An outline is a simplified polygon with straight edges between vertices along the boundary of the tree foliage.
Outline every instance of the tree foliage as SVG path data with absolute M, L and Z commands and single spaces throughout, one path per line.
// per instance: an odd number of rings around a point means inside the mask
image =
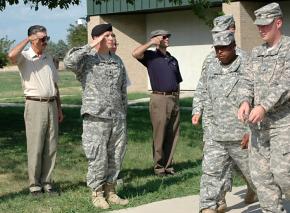
M 69 49 L 67 44 L 62 40 L 59 40 L 57 43 L 50 41 L 47 46 L 46 51 L 51 54 L 54 58 L 59 60 L 63 59 L 65 55 L 68 50 Z
M 208 26 L 212 26 L 212 20 L 216 17 L 222 14 L 220 13 L 222 12 L 216 12 L 212 10 L 210 10 L 211 5 L 211 1 L 207 0 L 188 0 L 188 1 L 192 6 L 193 12 L 201 19 L 205 21 L 205 22 Z M 62 9 L 67 9 L 71 6 L 80 4 L 81 0 L 23 0 L 24 5 L 29 5 L 32 9 L 38 10 L 40 5 L 48 8 L 53 9 L 58 7 Z M 0 0 L 0 11 L 3 11 L 7 6 L 8 5 L 12 5 L 19 4 L 20 0 Z M 169 0 L 169 2 L 172 2 L 177 5 L 181 5 L 183 2 L 183 0 Z M 109 1 L 110 0 L 94 0 L 95 5 L 96 4 L 101 4 L 101 3 Z M 126 0 L 127 3 L 134 4 L 136 0 Z M 223 2 L 227 3 L 231 2 L 231 0 L 220 0 Z M 157 0 L 160 1 L 164 1 L 162 0 Z
M 11 47 L 14 42 L 15 41 L 10 41 L 7 37 L 7 36 L 3 38 L 0 38 L 0 68 L 1 68 L 6 65 L 7 65 L 8 61 L 7 56 L 7 54 Z
M 67 41 L 70 48 L 73 47 L 82 46 L 88 43 L 87 33 L 87 29 L 85 25 L 73 25 L 71 24 L 68 30 Z
M 62 9 L 68 9 L 70 6 L 75 5 L 79 5 L 81 1 L 82 0 L 23 0 L 24 5 L 28 5 L 32 8 L 36 10 L 40 9 L 39 8 L 39 6 L 44 6 L 50 9 L 53 9 L 58 7 Z M 0 0 L 0 11 L 2 11 L 9 5 L 15 5 L 19 4 L 20 1 L 18 0 Z

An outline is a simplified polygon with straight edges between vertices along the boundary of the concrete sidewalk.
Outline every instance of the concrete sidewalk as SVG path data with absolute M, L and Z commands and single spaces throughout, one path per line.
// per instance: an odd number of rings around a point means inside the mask
M 133 208 L 111 211 L 111 213 L 199 213 L 199 198 L 198 194 L 193 196 L 186 196 L 186 197 L 170 199 L 151 203 Z M 246 190 L 246 186 L 242 187 L 234 187 L 232 192 L 227 194 L 226 198 L 228 206 L 228 213 L 261 213 L 258 202 L 247 206 L 244 204 L 243 200 Z M 287 212 L 290 212 L 290 202 L 284 202 Z

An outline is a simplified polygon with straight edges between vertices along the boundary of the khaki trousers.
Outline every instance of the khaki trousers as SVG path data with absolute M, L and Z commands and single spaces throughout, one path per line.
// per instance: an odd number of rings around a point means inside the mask
M 31 192 L 41 190 L 43 187 L 47 189 L 51 188 L 51 175 L 55 164 L 57 143 L 58 141 L 58 117 L 57 106 L 56 101 L 50 102 L 43 102 L 27 100 L 26 99 L 24 117 L 25 121 L 27 142 L 28 166 L 28 170 L 30 190 Z
M 179 135 L 179 120 L 180 116 L 179 109 L 179 97 L 171 95 L 167 95 L 151 94 L 149 108 L 151 121 L 153 129 L 153 148 L 154 170 L 156 174 L 158 174 L 173 171 L 172 161 Z

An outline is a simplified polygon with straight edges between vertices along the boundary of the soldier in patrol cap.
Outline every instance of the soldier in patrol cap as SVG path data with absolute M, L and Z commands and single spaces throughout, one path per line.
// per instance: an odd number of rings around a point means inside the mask
M 228 174 L 232 169 L 232 162 L 234 162 L 241 171 L 249 184 L 254 188 L 249 174 L 248 159 L 248 150 L 240 148 L 240 144 L 243 137 L 248 131 L 247 126 L 243 124 L 237 119 L 236 114 L 238 106 L 235 100 L 238 92 L 237 83 L 239 80 L 239 76 L 243 70 L 246 63 L 237 53 L 236 55 L 234 33 L 230 31 L 224 31 L 213 34 L 213 43 L 216 53 L 216 59 L 211 61 L 203 72 L 207 74 L 201 79 L 205 87 L 206 91 L 203 95 L 207 98 L 204 107 L 208 109 L 207 113 L 211 116 L 208 129 L 210 133 L 211 137 L 204 145 L 203 154 L 201 185 L 200 190 L 200 211 L 203 213 L 220 213 L 225 212 L 225 209 L 220 209 L 219 204 L 220 198 L 223 194 L 228 183 Z
M 127 132 L 126 121 L 127 107 L 126 74 L 124 65 L 122 61 L 117 55 L 110 52 L 113 47 L 115 40 L 115 35 L 112 31 L 112 24 L 102 24 L 94 27 L 91 32 L 92 38 L 92 42 L 82 47 L 72 48 L 67 54 L 64 60 L 66 67 L 72 70 L 76 75 L 77 79 L 81 82 L 83 90 L 81 114 L 83 118 L 83 124 L 82 145 L 89 163 L 87 177 L 87 185 L 92 189 L 92 202 L 97 208 L 106 209 L 112 204 L 124 205 L 128 204 L 128 200 L 120 198 L 116 193 L 115 186 L 124 156 L 127 142 Z
M 249 157 L 249 161 L 251 176 L 256 187 L 261 208 L 263 212 L 274 212 L 276 213 L 287 212 L 282 203 L 282 194 L 284 193 L 287 199 L 290 199 L 290 130 L 290 103 L 289 99 L 290 81 L 290 38 L 282 34 L 282 24 L 283 26 L 282 12 L 278 3 L 271 3 L 255 11 L 256 20 L 254 22 L 257 26 L 261 37 L 265 43 L 253 49 L 249 63 L 240 82 L 239 98 L 240 108 L 238 114 L 238 118 L 242 121 L 250 122 L 251 132 L 251 145 Z
M 211 31 L 213 32 L 211 33 L 215 33 L 227 30 L 229 30 L 233 32 L 235 32 L 235 23 L 233 15 L 222 15 L 224 16 L 219 16 L 214 19 L 213 22 L 214 27 L 213 28 Z
M 216 60 L 216 52 L 213 50 L 206 58 L 203 63 L 200 80 L 199 81 L 193 98 L 192 105 L 192 124 L 197 126 L 202 115 L 203 119 L 202 118 L 203 133 L 203 140 L 204 144 L 210 141 L 212 136 L 209 132 L 209 128 L 211 117 L 206 106 L 205 107 L 206 97 L 204 94 L 206 90 L 205 86 L 202 79 L 208 74 L 209 69 L 207 68 L 209 64 Z M 215 18 L 213 22 L 214 26 L 212 30 L 212 34 L 228 30 L 235 32 L 235 23 L 233 15 L 224 15 Z M 224 190 L 224 195 L 220 199 L 218 203 L 219 207 L 218 206 L 218 211 L 223 212 L 227 207 L 225 197 L 226 192 L 231 191 L 232 185 L 232 175 L 231 173 L 232 169 L 229 169 L 228 174 L 228 180 L 225 185 Z M 247 182 L 247 192 L 244 200 L 246 204 L 249 204 L 257 201 L 257 197 L 254 191 Z M 245 63 L 247 60 L 247 53 L 236 46 L 236 54 L 240 56 Z M 248 139 L 250 135 L 246 133 L 243 138 L 241 144 L 247 144 Z M 243 145 L 245 149 L 248 146 Z

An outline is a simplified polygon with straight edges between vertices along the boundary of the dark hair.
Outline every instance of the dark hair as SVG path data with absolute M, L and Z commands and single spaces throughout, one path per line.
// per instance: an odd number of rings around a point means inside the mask
M 28 36 L 33 35 L 31 34 L 36 34 L 38 32 L 46 32 L 47 31 L 45 27 L 40 25 L 34 25 L 30 27 L 29 26 L 28 32 Z

